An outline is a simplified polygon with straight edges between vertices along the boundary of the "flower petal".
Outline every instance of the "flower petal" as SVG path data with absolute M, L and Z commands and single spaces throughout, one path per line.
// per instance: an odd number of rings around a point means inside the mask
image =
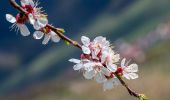
M 90 39 L 88 37 L 84 36 L 83 37 L 82 35 L 81 40 L 83 44 L 83 45 L 88 46 L 89 46 L 90 42 Z
M 126 79 L 131 80 L 129 79 L 134 79 L 138 78 L 138 75 L 135 73 L 123 73 L 123 75 Z
M 106 68 L 104 67 L 102 68 L 101 69 L 102 73 L 107 76 L 110 76 L 111 72 Z
M 19 27 L 21 35 L 24 36 L 29 36 L 30 34 L 30 32 L 25 24 L 17 24 L 18 28 Z
M 125 65 L 126 58 L 122 58 L 124 59 L 121 61 L 121 67 L 123 67 L 124 69 Z
M 104 51 L 102 53 L 101 59 L 101 63 L 104 63 L 105 62 L 108 55 L 108 52 Z
M 46 17 L 41 17 L 43 18 L 39 18 L 37 21 L 39 25 L 41 28 L 45 27 L 48 23 L 48 21 Z
M 107 80 L 104 75 L 100 72 L 98 72 L 95 77 L 96 82 L 98 83 L 102 83 Z
M 30 6 L 34 7 L 34 2 L 31 0 L 21 0 L 21 5 L 23 6 L 28 5 L 32 5 Z
M 79 63 L 73 66 L 74 71 L 75 70 L 79 70 L 84 66 L 80 63 Z
M 113 82 L 110 80 L 106 80 L 108 81 L 104 82 L 103 87 L 104 91 L 109 90 L 111 90 L 113 87 Z
M 40 31 L 35 31 L 33 35 L 34 39 L 42 39 L 42 37 L 43 37 L 45 33 L 44 33 Z
M 127 72 L 137 72 L 138 70 L 138 65 L 136 64 L 132 64 L 128 66 L 125 68 L 126 73 Z
M 139 77 L 138 74 L 134 73 L 129 73 L 129 77 L 132 79 L 135 79 Z
M 42 44 L 44 44 L 44 45 L 48 43 L 51 37 L 51 35 L 47 34 L 45 34 L 44 41 L 43 39 Z
M 117 65 L 115 64 L 108 64 L 107 67 L 110 71 L 115 72 L 117 69 Z
M 32 25 L 35 23 L 35 20 L 32 14 L 29 14 L 28 16 L 29 20 Z
M 16 22 L 16 18 L 10 14 L 6 14 L 6 20 L 11 23 L 15 23 Z
M 95 64 L 91 62 L 89 62 L 84 64 L 83 63 L 84 69 L 84 70 L 89 71 L 93 70 L 93 67 Z
M 77 64 L 81 62 L 79 59 L 77 59 L 71 58 L 73 59 L 69 59 L 69 61 Z
M 90 54 L 91 52 L 89 48 L 85 46 L 82 46 L 82 50 L 84 54 Z
M 86 79 L 92 79 L 93 78 L 95 73 L 94 74 L 94 70 L 90 70 L 92 71 L 85 71 L 85 73 L 83 74 Z
M 36 20 L 33 25 L 33 26 L 35 30 L 39 30 L 41 27 Z
M 53 31 L 50 32 L 52 41 L 56 43 L 60 41 L 60 37 Z

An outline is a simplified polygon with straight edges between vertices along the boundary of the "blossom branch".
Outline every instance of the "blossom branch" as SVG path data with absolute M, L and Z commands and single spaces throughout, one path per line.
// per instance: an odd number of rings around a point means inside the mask
M 59 38 L 61 38 L 66 41 L 75 46 L 79 48 L 81 48 L 81 45 L 77 42 L 69 38 L 65 35 L 62 33 L 64 32 L 59 29 L 61 28 L 56 28 L 53 26 L 49 24 L 47 24 L 47 27 L 52 30 L 57 34 L 61 37 Z M 28 12 L 21 7 L 19 7 L 21 6 L 17 4 L 15 0 L 9 0 L 11 5 L 21 13 L 27 15 Z
M 45 27 L 53 31 L 63 40 L 68 42 L 74 46 L 77 47 L 82 50 L 86 48 L 86 50 L 84 50 L 85 53 L 90 52 L 85 46 L 81 46 L 78 42 L 71 39 L 62 33 L 64 33 L 64 30 L 59 29 L 61 28 L 56 28 L 53 26 L 49 24 L 48 23 Z M 120 74 L 121 72 L 115 71 L 117 72 L 113 72 L 109 77 L 107 76 L 108 78 L 112 78 L 113 74 L 116 78 L 117 76 L 117 78 L 120 82 L 128 91 L 130 95 L 138 98 L 141 100 L 147 100 L 146 96 L 142 94 L 140 94 L 134 91 L 130 88 L 129 87 L 122 78 Z M 28 17 L 28 14 L 29 12 L 19 5 L 17 4 L 15 0 L 9 0 L 10 4 L 21 13 Z M 82 59 L 87 58 L 89 58 L 89 56 L 85 55 L 83 55 Z M 77 61 L 70 60 L 72 61 L 70 62 L 81 62 L 76 60 Z M 99 52 L 97 56 L 101 53 Z M 106 65 L 105 67 L 107 67 Z

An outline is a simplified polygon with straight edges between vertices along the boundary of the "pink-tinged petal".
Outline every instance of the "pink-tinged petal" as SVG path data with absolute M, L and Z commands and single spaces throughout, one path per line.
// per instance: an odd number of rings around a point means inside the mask
M 45 34 L 44 41 L 43 39 L 42 44 L 46 45 L 49 41 L 51 37 L 51 35 L 47 34 Z
M 103 51 L 102 54 L 101 59 L 101 63 L 104 63 L 105 62 L 108 55 L 108 52 L 107 51 Z
M 126 73 L 127 72 L 138 72 L 138 65 L 136 64 L 132 64 L 128 66 L 125 68 Z
M 69 61 L 77 64 L 81 62 L 79 59 L 77 59 L 71 58 L 73 59 L 69 59 Z
M 6 20 L 11 23 L 15 23 L 16 22 L 16 18 L 10 14 L 6 14 Z
M 104 91 L 109 90 L 111 90 L 113 87 L 113 82 L 110 80 L 106 80 L 108 81 L 104 82 L 103 87 Z
M 17 24 L 17 25 L 19 28 L 20 32 L 22 36 L 29 36 L 30 34 L 30 32 L 25 24 Z
M 56 43 L 60 41 L 60 37 L 53 31 L 50 32 L 51 36 L 51 40 Z
M 126 58 L 122 58 L 124 59 L 121 61 L 121 67 L 123 67 L 124 69 L 125 65 Z
M 83 66 L 81 63 L 80 63 L 79 63 L 73 66 L 74 71 L 75 70 L 79 70 L 84 67 Z
M 84 54 L 90 54 L 91 52 L 89 48 L 85 46 L 82 46 L 82 50 Z
M 91 51 L 92 57 L 93 59 L 97 59 L 98 61 L 99 57 L 98 59 L 97 55 L 94 54 L 96 53 L 92 51 L 92 53 Z
M 32 14 L 30 14 L 28 15 L 29 21 L 32 25 L 35 23 L 35 20 Z
M 104 75 L 100 72 L 98 72 L 95 77 L 96 82 L 98 83 L 102 83 L 106 81 L 107 80 Z
M 40 31 L 35 31 L 33 35 L 34 39 L 42 39 L 45 33 L 44 33 Z
M 107 67 L 111 72 L 115 72 L 117 69 L 117 65 L 115 64 L 108 64 Z
M 83 45 L 88 46 L 89 46 L 90 42 L 90 39 L 88 37 L 84 36 L 83 37 L 82 35 L 81 40 L 83 44 Z
M 94 72 L 93 70 L 89 71 L 85 71 L 85 73 L 83 74 L 86 80 L 87 79 L 92 79 L 93 78 L 95 73 Z

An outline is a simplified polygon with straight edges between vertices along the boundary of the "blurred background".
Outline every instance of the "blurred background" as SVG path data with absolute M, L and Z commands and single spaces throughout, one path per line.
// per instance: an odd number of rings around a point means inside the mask
M 170 86 L 170 34 L 170 0 L 38 0 L 41 2 L 40 6 L 42 6 L 46 13 L 48 13 L 49 22 L 57 27 L 65 28 L 66 32 L 66 35 L 80 42 L 81 35 L 86 35 L 92 39 L 101 35 L 106 37 L 115 45 L 115 50 L 123 56 L 121 57 L 126 57 L 139 64 L 139 77 L 137 80 L 125 81 L 135 90 L 141 93 L 145 93 L 151 100 L 169 100 Z M 73 64 L 67 61 L 71 58 L 79 58 L 80 50 L 71 46 L 66 46 L 63 41 L 57 44 L 51 43 L 45 46 L 41 44 L 41 40 L 34 40 L 32 36 L 26 37 L 22 37 L 20 34 L 10 30 L 9 27 L 12 25 L 6 21 L 5 14 L 8 13 L 16 15 L 17 11 L 11 7 L 7 0 L 1 0 L 0 3 L 0 100 L 135 100 L 137 99 L 130 96 L 124 87 L 120 86 L 116 87 L 110 91 L 103 92 L 102 86 L 94 81 L 84 79 L 82 74 L 72 69 Z M 31 26 L 29 28 L 33 33 L 34 31 Z

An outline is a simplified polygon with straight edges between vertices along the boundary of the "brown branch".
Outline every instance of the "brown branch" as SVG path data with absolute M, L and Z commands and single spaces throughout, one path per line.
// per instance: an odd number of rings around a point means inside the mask
M 118 78 L 121 83 L 128 91 L 130 95 L 138 98 L 140 97 L 140 94 L 132 90 L 125 82 L 121 77 L 121 76 L 115 73 L 113 74 Z
M 46 26 L 60 36 L 60 38 L 61 38 L 66 41 L 73 45 L 74 46 L 79 48 L 80 50 L 81 48 L 81 46 L 78 42 L 71 39 L 63 34 L 64 33 L 60 31 L 59 28 L 55 28 L 55 27 L 49 24 Z M 113 74 L 118 78 L 121 83 L 128 91 L 130 95 L 135 97 L 140 98 L 141 95 L 138 93 L 137 93 L 131 89 L 129 87 L 121 77 L 121 76 L 115 73 Z M 22 13 L 26 15 L 27 15 L 27 11 L 25 11 L 22 7 L 17 4 L 15 0 L 9 0 L 11 5 L 21 13 Z

